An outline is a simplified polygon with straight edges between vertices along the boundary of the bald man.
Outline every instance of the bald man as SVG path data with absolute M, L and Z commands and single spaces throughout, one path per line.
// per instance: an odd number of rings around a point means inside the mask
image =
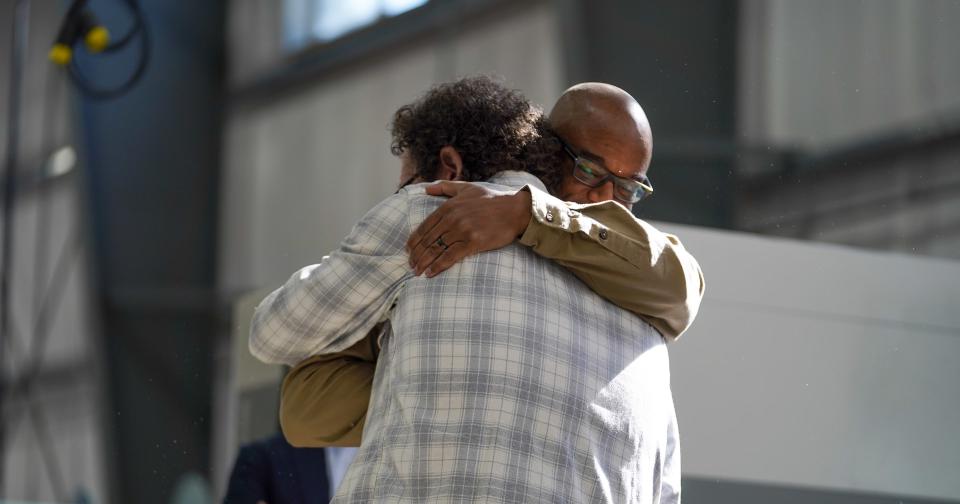
M 419 226 L 407 242 L 416 274 L 436 275 L 470 254 L 501 248 L 518 239 L 539 254 L 569 268 L 600 295 L 643 318 L 671 341 L 676 339 L 689 327 L 696 315 L 704 288 L 701 269 L 675 236 L 665 234 L 629 213 L 634 204 L 651 195 L 654 189 L 646 175 L 651 161 L 653 146 L 651 129 L 644 111 L 632 96 L 612 84 L 586 83 L 573 86 L 562 94 L 549 115 L 549 122 L 570 159 L 554 177 L 541 175 L 556 200 L 527 187 L 515 193 L 499 194 L 472 183 L 443 182 L 427 188 L 427 194 L 453 197 Z M 557 199 L 582 205 L 558 204 Z M 437 247 L 438 240 L 449 246 Z

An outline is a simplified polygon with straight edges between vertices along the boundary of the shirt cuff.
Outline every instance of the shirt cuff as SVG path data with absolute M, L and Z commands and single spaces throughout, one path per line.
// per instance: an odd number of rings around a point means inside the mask
M 568 232 L 576 232 L 571 227 L 571 217 L 578 216 L 579 212 L 574 211 L 563 201 L 531 185 L 526 185 L 520 190 L 527 190 L 531 195 L 531 219 L 524 236 L 534 228 L 541 226 L 545 226 L 564 230 Z M 523 236 L 520 240 L 523 244 Z
M 594 218 L 586 215 L 579 210 L 586 205 L 569 203 L 559 199 L 531 185 L 521 188 L 531 193 L 531 218 L 525 231 L 519 240 L 523 245 L 534 246 L 552 230 L 560 230 L 570 234 L 582 233 L 586 237 L 609 248 L 608 239 L 613 238 L 609 229 Z

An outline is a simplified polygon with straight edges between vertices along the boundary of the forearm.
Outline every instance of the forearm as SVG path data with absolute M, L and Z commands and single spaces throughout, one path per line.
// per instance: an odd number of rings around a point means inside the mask
M 639 268 L 633 263 L 590 244 L 588 240 L 571 234 L 568 238 L 555 239 L 547 244 L 542 243 L 533 247 L 538 254 L 552 259 L 568 269 L 598 294 L 613 303 L 643 318 L 668 339 L 673 340 L 680 336 L 689 326 L 697 313 L 701 296 L 688 286 L 687 276 L 678 265 L 667 267 Z
M 703 278 L 699 265 L 674 236 L 665 234 L 635 217 L 623 208 L 612 202 L 595 205 L 568 205 L 533 188 L 531 219 L 520 241 L 533 248 L 536 253 L 564 265 L 596 292 L 617 305 L 646 319 L 667 338 L 674 339 L 687 329 L 697 313 L 703 291 Z
M 256 308 L 252 323 L 249 346 L 252 354 L 263 362 L 293 365 L 311 356 L 341 351 L 357 342 L 376 324 L 384 319 L 406 279 L 412 274 L 403 247 L 410 230 L 408 219 L 407 194 L 393 195 L 371 210 L 354 228 L 340 246 L 319 264 L 304 268 L 292 275 L 283 286 L 272 293 Z
M 370 396 L 376 361 L 376 338 L 380 331 L 374 330 L 365 338 L 346 350 L 332 354 L 312 357 L 298 364 L 288 373 L 283 382 L 280 405 L 280 422 L 283 433 L 291 445 L 302 447 L 359 446 Z
M 337 345 L 343 331 L 324 323 L 335 316 L 335 312 L 321 301 L 326 298 L 325 292 L 330 289 L 327 269 L 322 263 L 303 268 L 294 273 L 281 287 L 273 291 L 256 307 L 252 321 L 249 345 L 251 353 L 260 360 L 268 363 L 292 365 L 309 356 L 335 352 L 353 343 L 352 341 Z M 338 316 L 340 327 L 350 321 Z
M 662 233 L 634 216 L 622 206 L 612 201 L 586 205 L 563 202 L 531 184 L 516 192 L 497 191 L 466 183 L 444 182 L 427 188 L 431 194 L 453 197 L 427 218 L 408 239 L 408 246 L 415 273 L 434 276 L 468 255 L 505 246 L 518 238 L 540 255 L 564 265 L 602 296 L 614 303 L 645 318 L 667 338 L 676 338 L 690 325 L 698 309 L 703 290 L 702 274 L 696 262 L 675 237 Z

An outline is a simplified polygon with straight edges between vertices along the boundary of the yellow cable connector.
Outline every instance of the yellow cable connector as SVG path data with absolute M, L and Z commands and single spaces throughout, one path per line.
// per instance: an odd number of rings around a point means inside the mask
M 69 46 L 59 43 L 55 43 L 48 54 L 49 59 L 56 64 L 63 66 L 70 63 L 72 56 L 72 50 Z
M 108 46 L 110 39 L 108 30 L 102 26 L 95 26 L 86 33 L 84 38 L 85 44 L 88 50 L 92 53 L 97 53 L 103 51 Z

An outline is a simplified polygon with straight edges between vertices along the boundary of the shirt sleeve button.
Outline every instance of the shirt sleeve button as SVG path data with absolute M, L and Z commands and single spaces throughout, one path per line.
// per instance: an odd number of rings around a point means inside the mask
M 605 229 L 601 229 L 599 232 L 599 238 L 602 240 L 606 240 L 608 236 L 608 231 Z

